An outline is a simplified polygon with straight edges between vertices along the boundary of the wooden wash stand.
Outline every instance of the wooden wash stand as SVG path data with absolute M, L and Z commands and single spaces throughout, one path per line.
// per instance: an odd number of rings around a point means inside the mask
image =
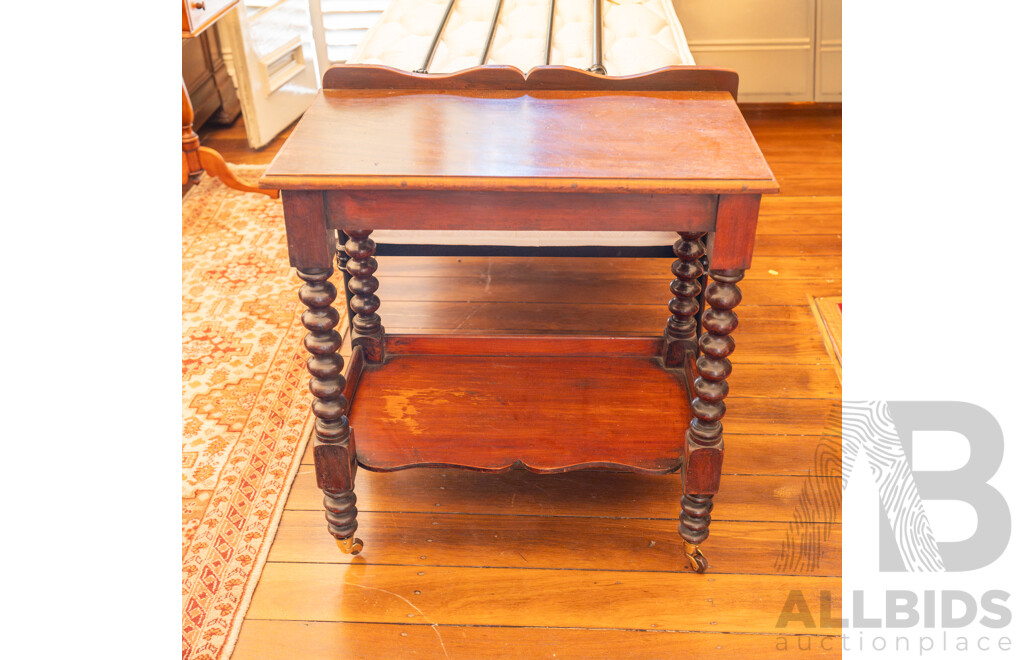
M 692 568 L 702 573 L 708 565 L 698 546 L 708 537 L 713 495 L 718 491 L 723 457 L 723 427 L 740 291 L 737 285 L 750 265 L 760 197 L 779 188 L 735 103 L 737 75 L 729 70 L 674 66 L 638 76 L 616 78 L 559 66 L 538 67 L 525 74 L 510 66 L 486 66 L 447 75 L 410 73 L 374 65 L 339 65 L 326 72 L 323 89 L 261 179 L 260 187 L 282 190 L 290 260 L 300 278 L 315 420 L 314 447 L 317 485 L 324 490 L 328 527 L 344 552 L 358 554 L 356 498 L 353 489 L 357 466 L 378 472 L 439 465 L 495 473 L 519 466 L 541 474 L 600 468 L 658 474 L 681 470 L 683 487 L 679 531 Z M 667 326 L 648 337 L 387 335 L 380 321 L 373 229 L 600 231 L 677 231 Z M 329 281 L 336 256 L 350 275 L 353 351 L 345 378 L 335 286 Z

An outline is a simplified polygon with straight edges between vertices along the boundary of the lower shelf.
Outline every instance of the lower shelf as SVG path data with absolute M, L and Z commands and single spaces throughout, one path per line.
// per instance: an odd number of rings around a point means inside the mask
M 366 365 L 355 389 L 350 417 L 355 436 L 358 463 L 370 470 L 387 471 L 426 466 L 452 466 L 484 471 L 502 471 L 519 464 L 534 472 L 551 473 L 587 468 L 616 468 L 651 473 L 668 473 L 680 467 L 690 416 L 683 371 L 665 371 L 655 358 L 632 355 L 543 356 L 475 355 L 391 355 L 384 365 Z

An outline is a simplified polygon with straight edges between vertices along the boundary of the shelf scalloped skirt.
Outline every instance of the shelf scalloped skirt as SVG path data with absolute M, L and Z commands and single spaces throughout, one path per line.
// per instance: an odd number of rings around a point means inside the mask
M 448 466 L 497 473 L 520 465 L 536 473 L 556 473 L 587 468 L 624 469 L 649 473 L 668 473 L 678 469 L 683 461 L 686 429 L 691 419 L 684 370 L 664 370 L 657 356 L 660 338 L 486 337 L 394 336 L 388 338 L 388 359 L 383 365 L 368 365 L 351 375 L 357 380 L 350 412 L 359 464 L 369 470 L 391 471 L 415 467 Z

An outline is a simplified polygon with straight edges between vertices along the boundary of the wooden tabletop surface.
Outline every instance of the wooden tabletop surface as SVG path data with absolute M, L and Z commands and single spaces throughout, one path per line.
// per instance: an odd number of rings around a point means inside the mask
M 424 189 L 525 191 L 549 188 L 582 192 L 773 193 L 779 188 L 730 93 L 722 91 L 664 91 L 327 89 L 317 97 L 261 179 L 261 186 L 285 189 Z

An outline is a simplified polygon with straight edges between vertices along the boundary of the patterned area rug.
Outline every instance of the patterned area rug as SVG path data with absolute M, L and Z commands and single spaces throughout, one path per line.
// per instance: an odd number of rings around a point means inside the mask
M 182 657 L 189 660 L 228 659 L 267 555 L 311 426 L 300 304 L 297 297 L 298 281 L 288 264 L 281 202 L 264 196 L 232 191 L 216 180 L 206 176 L 182 200 L 182 309 L 183 313 L 182 348 L 183 431 L 182 448 Z M 232 166 L 242 180 L 256 180 L 263 166 Z

